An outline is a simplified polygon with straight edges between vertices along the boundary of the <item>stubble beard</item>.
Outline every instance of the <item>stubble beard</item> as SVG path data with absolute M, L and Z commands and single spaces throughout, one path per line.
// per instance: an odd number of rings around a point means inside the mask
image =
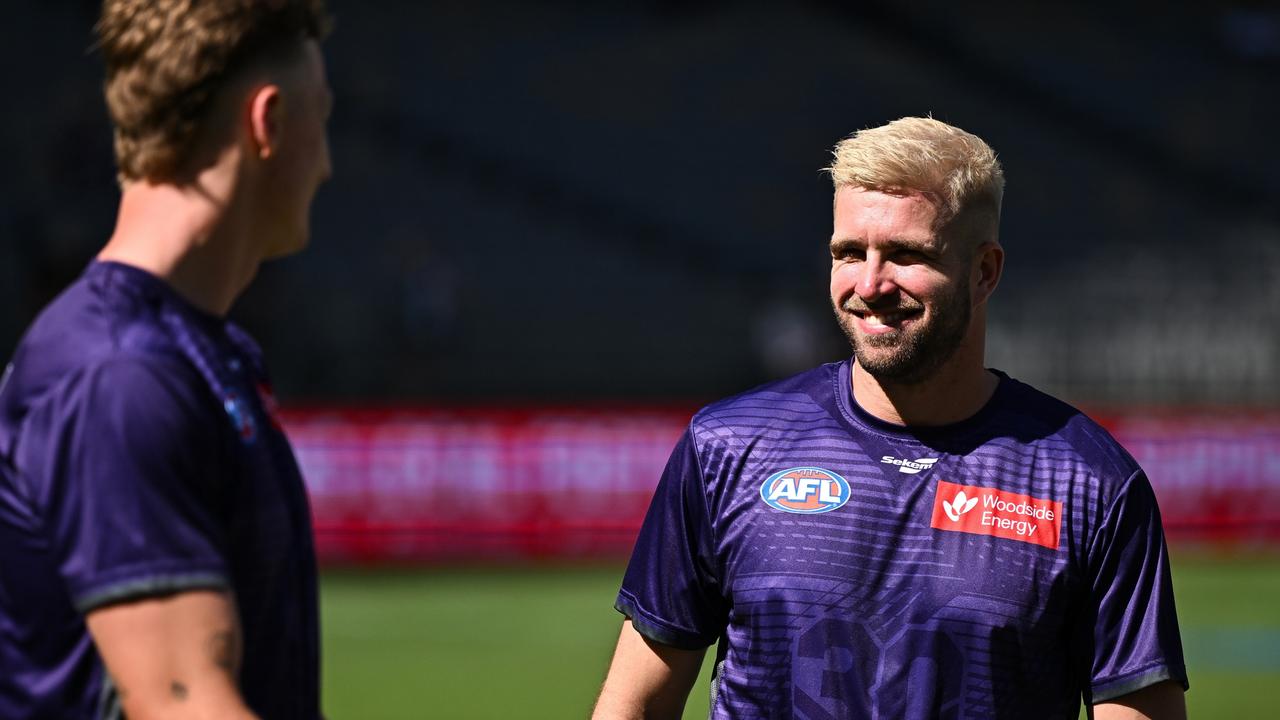
M 930 379 L 956 352 L 967 333 L 972 314 L 969 282 L 967 278 L 952 293 L 933 306 L 931 319 L 925 324 L 919 324 L 907 331 L 895 331 L 879 335 L 863 336 L 858 333 L 855 319 L 850 310 L 833 306 L 838 323 L 850 343 L 859 367 L 883 384 L 915 385 Z M 894 308 L 876 308 L 890 312 Z

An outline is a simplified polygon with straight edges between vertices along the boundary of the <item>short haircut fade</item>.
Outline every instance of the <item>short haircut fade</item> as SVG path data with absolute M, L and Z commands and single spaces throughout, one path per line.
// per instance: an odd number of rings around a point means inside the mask
M 832 165 L 827 169 L 837 190 L 848 187 L 898 194 L 915 191 L 929 196 L 938 206 L 937 228 L 943 227 L 961 214 L 991 218 L 993 234 L 998 221 L 1004 186 L 1003 170 L 992 148 L 976 136 L 932 118 L 906 117 L 879 127 L 861 130 L 835 145 Z
M 170 180 L 186 161 L 216 93 L 235 70 L 267 54 L 288 49 L 305 38 L 321 39 L 328 32 L 329 20 L 322 0 L 105 0 L 97 27 L 98 43 L 106 64 L 105 99 L 114 128 L 115 153 L 121 177 L 126 180 Z

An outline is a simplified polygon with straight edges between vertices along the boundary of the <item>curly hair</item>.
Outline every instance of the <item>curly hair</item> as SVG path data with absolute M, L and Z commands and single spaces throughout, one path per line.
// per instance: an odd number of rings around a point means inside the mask
M 1003 169 L 994 151 L 981 138 L 932 118 L 906 117 L 879 127 L 859 131 L 836 145 L 831 166 L 827 169 L 837 190 L 849 186 L 890 193 L 917 191 L 932 197 L 939 206 L 935 226 L 942 227 L 962 213 L 998 223 L 1004 185 Z
M 323 39 L 331 25 L 322 0 L 105 0 L 96 29 L 106 68 L 105 93 L 107 107 L 114 127 L 114 149 L 123 180 L 164 180 L 172 178 L 186 161 L 215 95 L 231 74 L 250 63 L 294 49 L 303 38 Z

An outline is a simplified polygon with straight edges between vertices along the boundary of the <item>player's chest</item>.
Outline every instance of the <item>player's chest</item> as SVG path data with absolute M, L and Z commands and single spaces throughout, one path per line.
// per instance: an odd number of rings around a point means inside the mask
M 995 593 L 1038 593 L 1035 587 L 1063 583 L 1071 552 L 1064 492 L 1070 481 L 1033 457 L 976 455 L 958 456 L 911 446 L 876 446 L 835 453 L 776 452 L 740 458 L 738 474 L 712 490 L 712 517 L 716 525 L 718 561 L 726 578 L 807 572 L 869 587 L 891 589 L 907 584 L 936 586 L 939 592 L 981 589 Z

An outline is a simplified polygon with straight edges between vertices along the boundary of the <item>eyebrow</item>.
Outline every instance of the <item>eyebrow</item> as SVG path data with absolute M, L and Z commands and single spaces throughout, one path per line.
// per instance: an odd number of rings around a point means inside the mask
M 929 240 L 910 238 L 894 238 L 879 244 L 879 246 L 889 250 L 908 250 L 928 253 L 934 250 L 928 247 Z M 830 249 L 833 254 L 855 250 L 861 250 L 866 248 L 868 244 L 864 238 L 837 238 L 830 241 Z

